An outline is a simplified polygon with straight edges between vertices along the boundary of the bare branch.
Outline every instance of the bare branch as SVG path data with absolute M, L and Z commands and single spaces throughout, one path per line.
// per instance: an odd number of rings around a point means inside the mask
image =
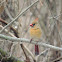
M 45 54 L 47 53 L 49 49 L 47 49 L 45 50 L 39 54 L 36 58 L 37 62 L 39 61 L 39 57 L 42 55 L 43 55 L 47 56 Z
M 30 56 L 34 59 L 32 60 L 35 60 L 35 57 L 29 49 L 24 45 L 23 44 L 25 51 L 27 51 L 29 55 L 32 55 Z
M 62 15 L 62 13 L 58 15 L 53 17 L 47 17 L 50 19 L 57 18 Z
M 56 19 L 56 21 L 58 21 L 62 23 L 62 21 L 59 21 L 58 18 L 59 17 L 62 15 L 62 13 L 58 15 L 53 17 L 48 17 L 48 19 Z
M 25 12 L 30 8 L 36 3 L 38 2 L 38 0 L 36 1 L 29 6 L 25 9 L 15 18 L 7 25 L 3 28 L 0 32 L 1 33 L 9 26 L 16 20 Z
M 52 61 L 55 62 L 60 61 L 62 58 L 62 56 L 60 56 L 60 57 Z
M 54 49 L 54 50 L 58 50 L 62 51 L 62 48 L 54 46 L 40 42 L 38 42 L 38 43 L 34 41 L 30 42 L 30 40 L 28 39 L 23 38 L 19 38 L 7 36 L 0 34 L 0 38 L 6 39 L 9 40 L 16 42 L 24 42 L 32 44 L 36 44 L 42 46 Z
M 10 31 L 9 33 L 7 29 L 5 29 L 5 32 L 9 34 L 10 36 L 15 37 Z M 3 30 L 3 27 L 4 26 L 0 25 L 0 26 Z
M 11 16 L 9 11 L 7 7 L 5 6 L 4 8 L 6 12 L 10 19 L 11 20 L 15 19 Z

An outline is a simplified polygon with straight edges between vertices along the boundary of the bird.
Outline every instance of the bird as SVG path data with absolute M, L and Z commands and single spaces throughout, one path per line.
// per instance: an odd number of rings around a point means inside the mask
M 31 39 L 30 42 L 33 40 L 37 42 L 40 40 L 42 32 L 40 26 L 38 22 L 38 18 L 37 17 L 34 21 L 33 20 L 31 25 L 30 23 L 30 31 L 29 29 Z M 35 55 L 39 55 L 39 46 L 35 44 Z

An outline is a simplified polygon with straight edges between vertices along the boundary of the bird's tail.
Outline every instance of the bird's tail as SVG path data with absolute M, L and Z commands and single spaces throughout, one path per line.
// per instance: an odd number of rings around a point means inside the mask
M 35 55 L 38 55 L 39 53 L 39 49 L 38 45 L 35 45 Z

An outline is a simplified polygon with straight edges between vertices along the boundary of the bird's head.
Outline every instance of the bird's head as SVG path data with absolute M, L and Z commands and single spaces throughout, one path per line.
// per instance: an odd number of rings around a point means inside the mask
M 39 27 L 38 26 L 38 18 L 37 18 L 32 22 L 33 23 L 29 25 L 33 28 Z

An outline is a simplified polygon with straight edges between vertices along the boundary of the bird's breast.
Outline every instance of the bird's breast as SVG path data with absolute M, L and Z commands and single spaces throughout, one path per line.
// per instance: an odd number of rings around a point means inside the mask
M 40 38 L 41 36 L 41 29 L 38 28 L 36 29 L 31 28 L 30 31 L 30 36 L 33 38 Z

